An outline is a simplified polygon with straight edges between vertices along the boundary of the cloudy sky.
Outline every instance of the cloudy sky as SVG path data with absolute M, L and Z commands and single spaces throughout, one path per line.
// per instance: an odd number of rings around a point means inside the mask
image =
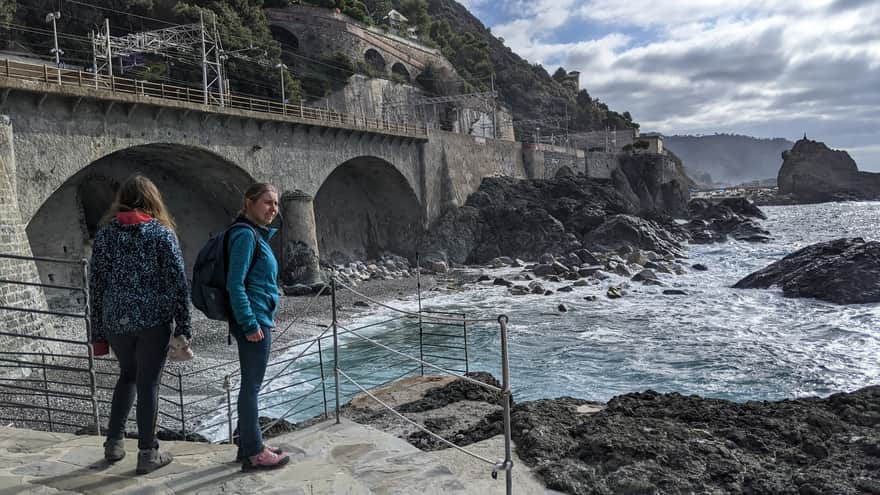
M 850 152 L 862 170 L 880 171 L 880 0 L 459 0 L 520 55 L 532 62 L 542 63 L 551 74 L 558 66 L 581 71 L 581 87 L 619 111 L 629 110 L 645 131 L 681 134 L 739 133 L 761 137 L 784 137 L 795 141 L 806 132 L 809 137 Z

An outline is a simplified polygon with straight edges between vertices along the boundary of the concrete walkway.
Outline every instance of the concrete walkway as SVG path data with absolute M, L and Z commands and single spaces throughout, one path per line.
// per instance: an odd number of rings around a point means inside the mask
M 281 447 L 291 455 L 291 465 L 277 471 L 252 474 L 241 473 L 239 464 L 233 462 L 235 446 L 179 442 L 162 442 L 162 448 L 174 454 L 175 460 L 171 465 L 144 476 L 135 476 L 136 440 L 126 440 L 127 457 L 115 465 L 105 464 L 101 438 L 0 427 L 0 495 L 25 494 L 223 494 L 348 495 L 384 494 L 464 494 L 485 495 L 506 493 L 503 472 L 496 481 L 490 478 L 491 467 L 478 460 L 454 450 L 424 453 L 402 440 L 369 427 L 345 420 L 339 426 L 330 421 L 272 439 L 270 445 Z M 518 460 L 514 458 L 514 494 L 550 494 Z M 503 439 L 499 436 L 467 448 L 492 459 L 503 457 Z

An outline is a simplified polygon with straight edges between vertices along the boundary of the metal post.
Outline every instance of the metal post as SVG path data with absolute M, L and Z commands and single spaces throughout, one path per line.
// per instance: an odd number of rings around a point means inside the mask
M 53 432 L 53 423 L 51 407 L 51 403 L 49 395 L 49 386 L 47 377 L 46 364 L 46 358 L 45 353 L 41 352 L 41 356 L 43 368 L 42 370 L 44 390 L 45 390 L 45 397 L 47 409 L 47 418 L 50 432 Z
M 91 308 L 89 294 L 89 261 L 86 259 L 82 259 L 82 269 L 83 281 L 82 290 L 84 297 L 84 317 L 86 329 L 86 345 L 88 356 L 89 376 L 92 407 L 96 434 L 100 437 L 101 431 L 100 416 L 97 397 L 97 383 L 95 368 L 95 361 L 94 350 L 91 344 L 92 340 Z
M 232 444 L 234 443 L 233 438 L 232 413 L 231 398 L 231 386 L 229 374 L 224 377 L 224 382 L 223 386 L 226 391 L 227 401 L 227 413 L 228 431 L 228 435 L 229 443 Z
M 203 15 L 200 11 L 201 42 L 201 48 L 203 76 L 203 89 L 204 93 L 203 98 L 203 104 L 208 105 L 208 93 L 207 56 L 206 49 L 205 28 Z M 231 434 L 230 439 L 231 441 Z
M 419 253 L 417 251 L 416 256 L 417 286 L 418 309 L 419 325 L 419 341 L 420 361 L 422 361 L 420 364 L 421 376 L 425 376 L 424 367 L 423 338 L 423 324 L 422 309 L 421 286 L 421 281 L 420 274 L 421 270 Z
M 278 63 L 275 67 L 279 69 L 280 75 L 281 90 L 281 94 L 282 114 L 286 116 L 286 102 L 285 93 L 284 76 L 284 72 L 288 67 L 282 63 Z
M 336 424 L 340 424 L 340 400 L 339 377 L 339 372 L 338 357 L 339 353 L 338 342 L 337 321 L 336 298 L 336 284 L 335 275 L 331 279 L 331 293 L 332 315 L 333 342 L 334 344 L 334 369 L 335 391 L 335 408 Z
M 215 58 L 215 62 L 217 66 L 219 95 L 220 101 L 220 107 L 225 107 L 224 84 L 223 67 L 221 63 L 220 50 L 221 49 L 219 36 L 216 23 L 216 14 L 212 15 L 213 23 L 213 30 L 215 49 L 214 47 Z
M 465 374 L 469 373 L 469 364 L 468 351 L 467 328 L 467 314 L 463 314 L 463 328 L 464 348 L 465 370 Z
M 322 354 L 323 354 L 321 343 L 321 336 L 318 339 L 318 348 L 319 364 L 321 376 L 321 383 L 323 400 L 324 410 L 324 418 L 325 420 L 329 417 L 328 410 L 326 392 L 325 377 Z
M 106 45 L 107 55 L 107 61 L 108 73 L 110 77 L 111 87 L 113 86 L 113 79 L 112 58 L 111 47 L 110 30 L 109 19 L 105 19 L 105 26 L 107 41 Z
M 512 474 L 511 435 L 510 402 L 510 382 L 509 371 L 507 323 L 510 321 L 506 315 L 502 315 L 497 318 L 500 325 L 501 335 L 501 350 L 502 354 L 501 358 L 502 370 L 502 392 L 505 451 L 504 467 L 506 474 L 506 493 L 509 495 L 512 493 Z
M 185 414 L 184 401 L 182 381 L 182 373 L 178 368 L 177 372 L 178 386 L 180 414 L 181 428 L 182 437 L 181 440 L 186 441 L 187 439 L 187 435 L 185 419 Z
M 56 66 L 58 70 L 57 76 L 58 84 L 61 84 L 60 61 L 60 56 L 61 52 L 58 45 L 57 26 L 57 19 L 60 19 L 61 13 L 57 11 L 56 12 L 52 12 L 46 15 L 46 22 L 52 22 L 53 32 L 54 47 L 51 52 L 54 53 Z

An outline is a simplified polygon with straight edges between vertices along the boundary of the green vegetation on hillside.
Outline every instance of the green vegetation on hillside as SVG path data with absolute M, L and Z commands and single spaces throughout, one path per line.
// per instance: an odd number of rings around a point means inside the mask
M 279 76 L 285 78 L 285 94 L 294 103 L 302 97 L 321 97 L 344 86 L 349 76 L 356 73 L 379 76 L 369 64 L 362 60 L 350 60 L 341 53 L 297 53 L 296 40 L 285 38 L 281 30 L 270 30 L 263 8 L 303 3 L 339 11 L 363 23 L 390 30 L 387 13 L 393 8 L 405 16 L 420 42 L 437 49 L 452 63 L 461 78 L 457 80 L 436 67 L 429 67 L 415 82 L 435 95 L 489 90 L 493 76 L 500 101 L 511 109 L 516 121 L 542 119 L 541 128 L 548 132 L 593 130 L 608 127 L 637 127 L 627 111 L 619 115 L 583 89 L 577 90 L 566 83 L 567 72 L 560 67 L 552 77 L 541 65 L 532 64 L 518 56 L 461 5 L 452 0 L 88 0 L 81 3 L 63 2 L 56 0 L 0 0 L 0 35 L 9 50 L 35 53 L 46 60 L 52 47 L 51 26 L 44 22 L 45 14 L 60 8 L 62 15 L 58 23 L 65 63 L 69 66 L 90 67 L 92 54 L 87 34 L 102 30 L 104 18 L 110 19 L 111 33 L 117 36 L 198 21 L 201 13 L 208 20 L 216 18 L 224 50 L 229 54 L 226 66 L 231 92 L 275 98 L 280 96 Z M 181 53 L 162 56 L 147 55 L 128 60 L 123 75 L 175 84 L 198 86 L 201 81 L 200 55 Z M 281 73 L 275 66 L 283 62 L 292 70 Z M 529 127 L 514 127 L 518 134 L 529 133 Z

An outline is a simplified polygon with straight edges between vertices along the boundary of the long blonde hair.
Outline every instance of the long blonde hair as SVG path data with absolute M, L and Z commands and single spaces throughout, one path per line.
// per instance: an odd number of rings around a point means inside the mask
M 109 222 L 119 212 L 139 211 L 148 214 L 170 229 L 176 230 L 176 225 L 167 208 L 157 187 L 151 180 L 140 174 L 137 174 L 128 178 L 120 187 L 114 201 L 105 217 L 105 222 Z
M 277 189 L 272 185 L 268 183 L 254 183 L 245 191 L 242 202 L 242 206 L 238 213 L 238 216 L 244 216 L 247 211 L 248 201 L 255 201 L 261 197 L 265 192 L 274 192 L 277 196 Z

